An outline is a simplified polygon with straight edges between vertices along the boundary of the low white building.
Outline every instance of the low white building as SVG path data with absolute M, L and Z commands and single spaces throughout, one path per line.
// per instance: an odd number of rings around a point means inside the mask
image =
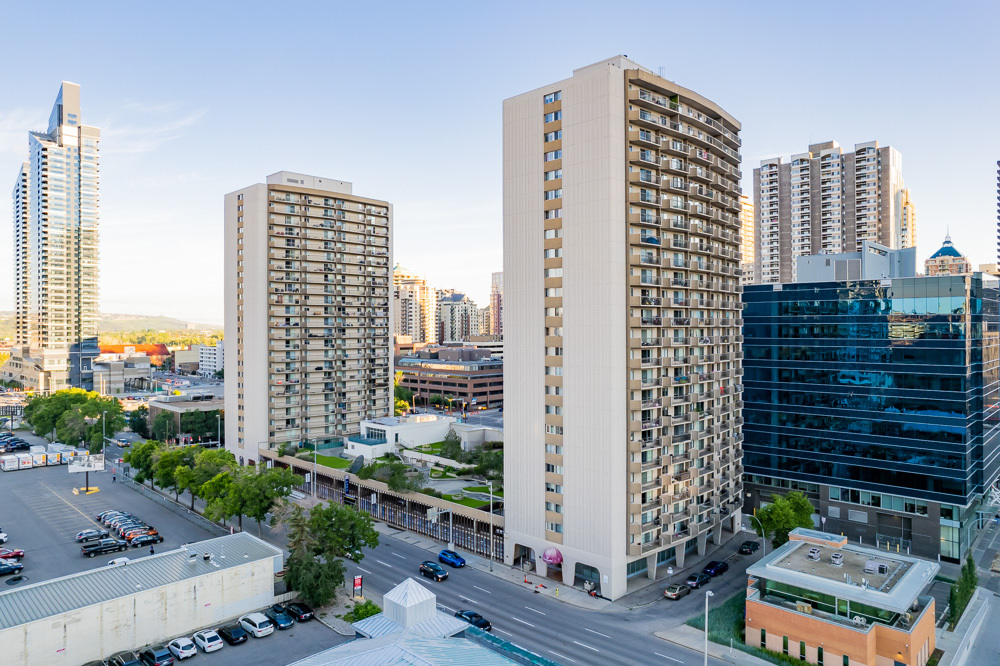
M 126 565 L 108 566 L 0 592 L 0 661 L 7 666 L 44 664 L 48 666 L 72 666 L 91 661 L 105 659 L 122 650 L 135 650 L 207 627 L 211 627 L 273 603 L 275 576 L 282 568 L 282 550 L 244 532 L 186 545 L 179 549 L 130 560 Z M 109 561 L 118 553 L 102 556 Z
M 224 366 L 224 340 L 218 340 L 214 346 L 203 345 L 199 346 L 199 362 L 198 375 L 205 378 L 214 377 L 216 372 L 222 370 Z
M 367 463 L 383 455 L 396 452 L 398 447 L 406 447 L 411 448 L 444 440 L 456 418 L 435 414 L 414 414 L 409 416 L 387 417 L 362 421 L 360 425 L 361 431 L 359 435 L 347 437 L 345 441 L 345 454 L 352 456 L 363 455 Z

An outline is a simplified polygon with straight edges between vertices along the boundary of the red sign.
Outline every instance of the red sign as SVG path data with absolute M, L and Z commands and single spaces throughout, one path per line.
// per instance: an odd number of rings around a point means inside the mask
M 356 592 L 362 589 L 362 579 L 363 579 L 362 575 L 356 575 L 354 578 L 354 589 Z

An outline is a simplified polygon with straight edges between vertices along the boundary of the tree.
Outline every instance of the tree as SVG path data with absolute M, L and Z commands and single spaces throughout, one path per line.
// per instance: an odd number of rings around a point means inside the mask
M 454 430 L 450 430 L 441 444 L 440 456 L 461 462 L 463 452 L 460 438 Z
M 814 508 L 807 498 L 799 491 L 793 491 L 784 496 L 776 495 L 771 495 L 771 504 L 757 511 L 756 516 L 760 523 L 754 522 L 755 529 L 762 538 L 770 538 L 773 548 L 777 548 L 788 541 L 788 533 L 798 527 L 809 528 L 813 527 L 812 517 L 814 513 Z
M 177 435 L 177 429 L 173 413 L 163 410 L 153 419 L 152 432 L 153 436 L 159 440 L 168 441 Z
M 396 398 L 394 402 L 394 415 L 399 416 L 408 412 L 410 408 L 410 404 L 403 400 Z
M 289 468 L 276 467 L 259 471 L 257 467 L 238 467 L 230 471 L 232 482 L 225 497 L 227 515 L 238 517 L 240 529 L 242 530 L 242 517 L 247 516 L 257 521 L 259 536 L 261 531 L 261 524 L 279 499 L 288 496 L 293 488 L 302 483 L 302 478 Z
M 179 493 L 185 488 L 183 476 L 179 479 L 177 475 L 178 470 L 182 468 L 189 468 L 194 463 L 195 451 L 192 447 L 175 447 L 158 451 L 154 456 L 153 472 L 155 481 L 160 487 L 175 491 L 175 501 L 179 501 Z
M 203 492 L 204 486 L 222 472 L 236 467 L 235 457 L 231 452 L 224 449 L 196 449 L 193 465 L 179 468 L 176 473 L 181 487 L 191 493 L 191 507 L 193 511 L 195 497 L 209 498 Z
M 155 457 L 159 450 L 164 447 L 164 443 L 154 440 L 147 440 L 146 442 L 134 446 L 124 454 L 124 461 L 132 466 L 135 472 L 134 477 L 137 482 L 142 483 L 148 479 L 152 489 L 154 486 L 154 469 L 156 460 Z
M 67 444 L 76 445 L 83 441 L 87 435 L 88 425 L 82 413 L 78 407 L 71 407 L 65 411 L 58 417 L 55 427 L 56 435 L 59 440 Z
M 321 550 L 320 554 L 326 559 L 339 558 L 346 558 L 359 563 L 363 557 L 362 548 L 376 548 L 379 543 L 379 536 L 374 527 L 374 520 L 370 514 L 332 502 L 325 505 L 316 506 L 311 510 L 309 518 L 309 527 L 311 535 Z
M 148 419 L 149 411 L 147 405 L 142 405 L 131 412 L 128 417 L 128 426 L 132 432 L 137 434 L 144 439 L 150 436 Z
M 235 515 L 233 511 L 232 504 L 229 500 L 229 494 L 234 484 L 232 473 L 242 468 L 233 468 L 235 469 L 222 471 L 202 485 L 200 491 L 201 495 L 206 501 L 206 507 L 204 515 L 210 519 L 224 522 Z M 241 524 L 241 515 L 240 520 L 240 529 L 242 529 Z
M 311 554 L 289 556 L 285 579 L 289 588 L 298 591 L 307 603 L 313 606 L 325 606 L 332 600 L 336 588 L 344 582 L 345 567 L 342 560 L 322 561 Z
M 224 368 L 222 368 L 214 372 L 214 378 L 219 379 L 224 379 Z

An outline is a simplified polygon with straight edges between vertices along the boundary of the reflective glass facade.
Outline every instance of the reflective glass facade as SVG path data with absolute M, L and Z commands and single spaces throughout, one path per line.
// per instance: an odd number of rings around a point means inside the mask
M 969 507 L 998 476 L 998 392 L 997 279 L 979 273 L 962 276 L 902 278 L 893 280 L 748 286 L 744 293 L 745 472 Z

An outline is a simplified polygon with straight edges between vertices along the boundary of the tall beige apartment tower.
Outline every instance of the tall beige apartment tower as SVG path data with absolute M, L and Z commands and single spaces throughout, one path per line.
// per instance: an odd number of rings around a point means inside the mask
M 510 565 L 533 559 L 540 574 L 571 584 L 594 583 L 602 595 L 615 599 L 626 593 L 629 576 L 663 577 L 668 564 L 682 566 L 688 553 L 702 554 L 727 531 L 739 529 L 741 482 L 741 383 L 739 122 L 714 102 L 655 74 L 621 55 L 574 71 L 572 77 L 505 100 L 503 108 L 504 185 L 505 500 L 505 559 Z
M 504 288 L 503 271 L 493 272 L 491 277 L 490 308 L 490 328 L 489 333 L 493 335 L 502 336 L 503 331 Z
M 226 443 L 242 463 L 255 464 L 259 449 L 290 442 L 330 443 L 359 432 L 360 420 L 391 415 L 392 366 L 390 331 L 391 312 L 392 208 L 387 202 L 354 195 L 349 182 L 282 171 L 267 177 L 266 182 L 239 189 L 225 196 L 225 305 Z
M 425 279 L 401 266 L 397 265 L 392 272 L 394 309 L 393 324 L 393 334 L 397 336 L 410 336 L 413 342 L 434 343 L 439 342 L 438 301 L 438 291 L 427 284 Z
M 754 191 L 756 227 L 753 283 L 783 283 L 796 281 L 796 257 L 808 255 L 860 252 L 866 239 L 896 250 L 914 246 L 916 237 L 915 218 L 907 190 L 904 202 L 898 194 L 904 190 L 900 153 L 892 147 L 880 147 L 877 141 L 856 144 L 853 150 L 845 153 L 836 140 L 810 145 L 807 152 L 793 155 L 787 163 L 779 157 L 762 160 L 759 168 L 754 169 Z
M 741 254 L 741 284 L 752 284 L 752 273 L 755 254 L 754 240 L 755 236 L 755 227 L 754 204 L 751 198 L 745 194 L 741 194 L 740 198 Z

